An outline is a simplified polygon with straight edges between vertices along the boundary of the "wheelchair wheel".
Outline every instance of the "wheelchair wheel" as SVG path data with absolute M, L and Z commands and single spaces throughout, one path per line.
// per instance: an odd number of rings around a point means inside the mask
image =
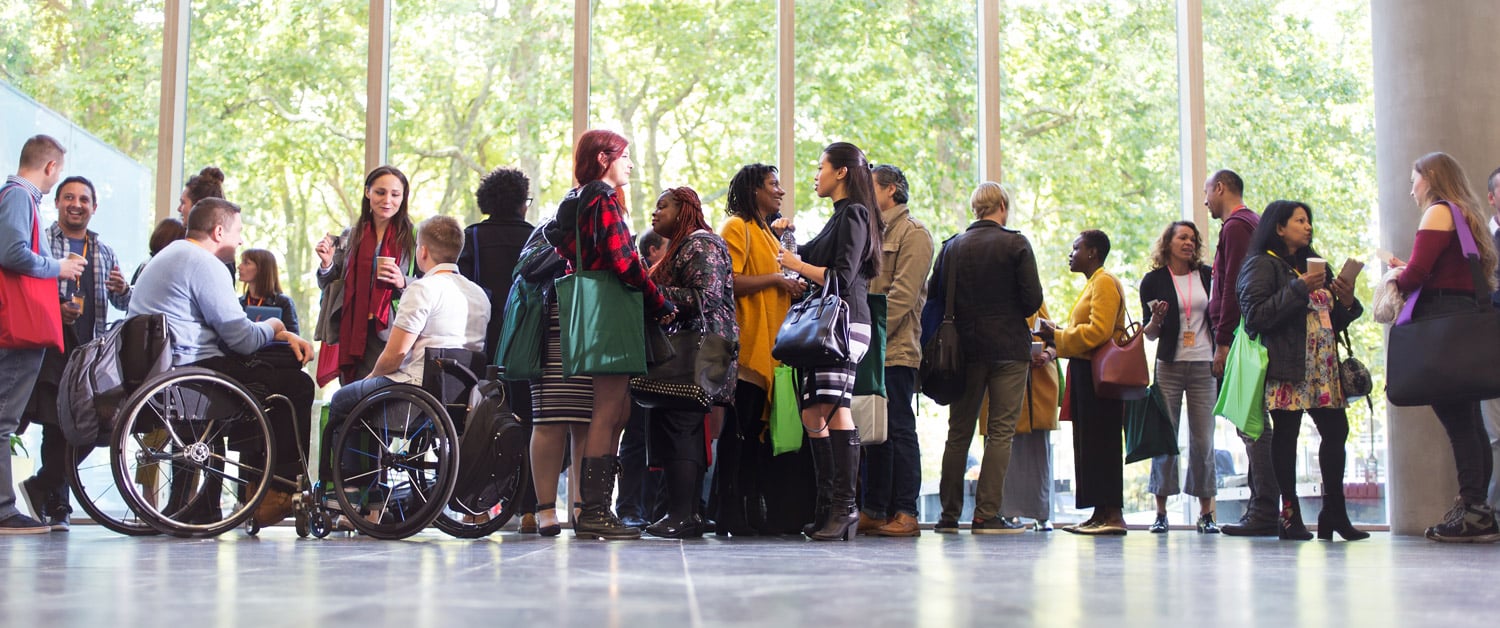
M 354 408 L 343 425 L 336 427 L 331 464 L 334 491 L 341 511 L 359 532 L 379 539 L 399 539 L 411 536 L 433 522 L 450 498 L 456 478 L 458 459 L 456 431 L 443 406 L 428 393 L 414 386 L 398 385 L 379 390 Z
M 267 471 L 275 466 L 275 452 L 269 423 L 260 405 L 241 385 L 224 376 L 201 368 L 184 368 L 168 372 L 142 385 L 124 406 L 113 433 L 110 458 L 116 483 L 129 506 L 148 524 L 166 534 L 184 537 L 207 537 L 221 534 L 248 521 L 274 479 Z M 151 485 L 138 483 L 133 479 L 142 471 L 156 479 Z
M 126 502 L 117 487 L 110 469 L 107 451 L 97 452 L 90 448 L 70 447 L 67 451 L 70 488 L 75 500 L 92 521 L 112 531 L 129 536 L 146 536 L 160 534 L 157 530 L 144 521 Z M 144 481 L 139 474 L 132 474 L 137 482 Z M 80 455 L 88 456 L 80 459 Z
M 489 486 L 469 496 L 454 494 L 434 524 L 448 535 L 460 538 L 482 538 L 499 530 L 517 514 L 526 486 L 530 482 L 527 431 L 518 423 L 513 423 L 511 427 L 501 430 L 498 437 L 498 459 L 492 462 L 493 476 Z

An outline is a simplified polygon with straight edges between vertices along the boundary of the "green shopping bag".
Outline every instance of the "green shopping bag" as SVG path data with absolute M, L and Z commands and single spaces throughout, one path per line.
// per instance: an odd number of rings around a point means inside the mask
M 884 365 L 886 354 L 888 304 L 886 295 L 875 293 L 867 294 L 867 301 L 871 314 L 871 337 L 868 350 L 857 366 L 852 396 L 876 395 L 886 397 L 885 384 Z
M 1259 438 L 1266 421 L 1265 398 L 1265 382 L 1268 358 L 1266 349 L 1262 343 L 1250 337 L 1241 323 L 1237 328 L 1227 357 L 1221 390 L 1213 414 L 1228 420 L 1252 439 Z
M 644 375 L 647 371 L 643 293 L 627 286 L 611 271 L 580 271 L 556 280 L 561 334 L 560 341 L 564 376 L 589 375 Z
M 800 417 L 800 405 L 797 390 L 797 375 L 794 368 L 784 365 L 778 365 L 774 370 L 772 386 L 772 396 L 769 429 L 773 455 L 779 455 L 799 451 L 802 446 L 804 433 Z
M 547 330 L 547 311 L 545 301 L 545 292 L 540 285 L 535 285 L 518 278 L 513 284 L 504 309 L 504 320 L 499 337 L 494 363 L 503 368 L 502 377 L 508 381 L 521 381 L 539 379 L 542 375 L 541 346 Z
M 1171 418 L 1159 386 L 1153 383 L 1144 399 L 1124 401 L 1125 411 L 1124 422 L 1127 464 L 1162 456 L 1179 456 L 1176 431 L 1172 425 Z

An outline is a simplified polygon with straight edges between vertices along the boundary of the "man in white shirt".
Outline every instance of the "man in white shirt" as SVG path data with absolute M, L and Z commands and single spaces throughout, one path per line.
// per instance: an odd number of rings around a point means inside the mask
M 483 289 L 460 274 L 456 262 L 463 247 L 463 229 L 455 219 L 445 216 L 435 216 L 424 221 L 418 226 L 416 262 L 424 276 L 406 288 L 394 318 L 390 338 L 368 377 L 338 389 L 329 402 L 329 421 L 322 440 L 321 478 L 326 481 L 331 477 L 331 448 L 335 428 L 343 423 L 357 404 L 380 389 L 399 383 L 421 386 L 426 349 L 459 348 L 483 352 L 486 331 L 491 312 L 490 302 Z

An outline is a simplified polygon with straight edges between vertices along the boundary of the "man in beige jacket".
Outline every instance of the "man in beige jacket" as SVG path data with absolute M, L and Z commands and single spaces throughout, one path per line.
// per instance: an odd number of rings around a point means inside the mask
M 914 405 L 917 371 L 921 361 L 920 316 L 926 297 L 926 281 L 934 258 L 934 241 L 927 229 L 908 212 L 908 180 L 895 166 L 882 165 L 874 168 L 877 202 L 886 226 L 883 239 L 883 260 L 881 275 L 870 282 L 870 293 L 885 293 L 888 303 L 886 356 L 884 361 L 888 422 L 887 442 L 865 447 L 866 475 L 858 533 L 882 536 L 916 536 L 920 534 L 916 505 L 921 483 L 921 468 Z

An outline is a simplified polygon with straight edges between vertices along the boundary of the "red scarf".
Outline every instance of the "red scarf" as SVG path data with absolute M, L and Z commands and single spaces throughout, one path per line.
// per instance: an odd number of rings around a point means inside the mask
M 342 382 L 346 384 L 354 380 L 355 370 L 363 360 L 369 334 L 389 327 L 395 290 L 388 284 L 376 280 L 375 256 L 395 257 L 399 264 L 406 259 L 396 242 L 394 226 L 388 225 L 383 239 L 377 244 L 373 223 L 367 223 L 363 228 L 358 248 L 346 256 L 344 304 L 340 326 L 339 361 Z

